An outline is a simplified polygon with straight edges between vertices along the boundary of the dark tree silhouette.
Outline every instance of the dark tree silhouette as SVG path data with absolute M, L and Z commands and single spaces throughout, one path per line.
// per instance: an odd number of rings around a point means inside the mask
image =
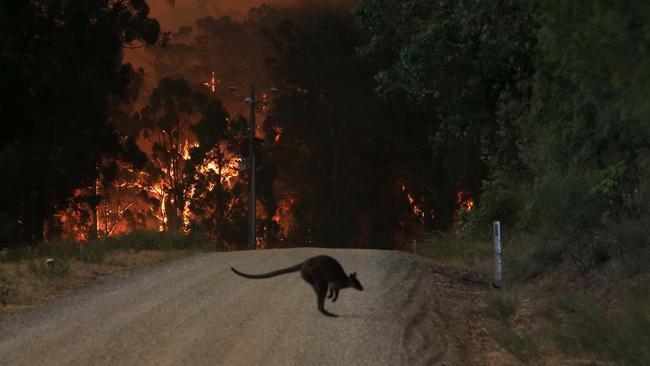
M 103 156 L 119 154 L 122 149 L 117 134 L 107 122 L 109 96 L 124 93 L 129 80 L 129 67 L 122 65 L 122 48 L 126 45 L 156 43 L 159 32 L 159 23 L 149 17 L 149 8 L 144 0 L 118 1 L 31 1 L 9 0 L 0 4 L 0 114 L 4 123 L 0 132 L 0 168 L 10 176 L 0 182 L 0 217 L 4 241 L 16 241 L 20 235 L 24 242 L 31 243 L 43 240 L 46 220 L 58 209 L 66 206 L 75 188 L 92 187 L 100 171 L 99 167 Z

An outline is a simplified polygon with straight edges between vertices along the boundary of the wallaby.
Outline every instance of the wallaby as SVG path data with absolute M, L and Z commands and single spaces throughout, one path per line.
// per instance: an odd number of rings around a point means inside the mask
M 330 256 L 320 255 L 308 259 L 297 265 L 263 274 L 252 275 L 243 273 L 231 267 L 231 270 L 238 275 L 248 278 L 257 279 L 268 278 L 283 274 L 300 271 L 303 279 L 312 286 L 317 296 L 317 305 L 320 312 L 328 316 L 335 317 L 338 315 L 329 312 L 324 309 L 324 303 L 326 295 L 334 302 L 338 299 L 339 290 L 350 287 L 362 291 L 363 287 L 357 278 L 355 273 L 346 274 L 339 262 Z

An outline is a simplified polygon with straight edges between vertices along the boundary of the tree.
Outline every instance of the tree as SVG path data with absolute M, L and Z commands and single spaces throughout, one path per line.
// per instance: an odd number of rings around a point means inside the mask
M 110 95 L 122 93 L 128 80 L 126 70 L 121 63 L 122 47 L 137 41 L 152 44 L 158 40 L 159 24 L 149 17 L 149 8 L 143 0 L 90 2 L 81 0 L 65 1 L 21 1 L 9 0 L 0 6 L 0 113 L 6 122 L 0 134 L 0 166 L 12 175 L 12 179 L 3 180 L 0 190 L 3 220 L 15 223 L 10 226 L 14 232 L 21 232 L 23 241 L 30 243 L 42 240 L 46 221 L 58 207 L 64 207 L 75 188 L 92 186 L 99 172 L 97 167 L 106 154 L 117 154 L 120 150 L 119 141 L 112 127 L 107 124 L 108 99 Z
M 372 61 L 378 70 L 375 75 L 378 93 L 386 98 L 407 98 L 417 111 L 428 115 L 423 132 L 428 134 L 435 167 L 440 174 L 427 185 L 442 222 L 448 227 L 453 220 L 453 213 L 457 206 L 457 191 L 468 191 L 478 203 L 482 184 L 494 166 L 521 169 L 517 142 L 521 134 L 514 121 L 526 111 L 530 90 L 529 83 L 533 70 L 532 56 L 535 45 L 535 21 L 527 2 L 506 0 L 494 1 L 435 1 L 417 0 L 396 2 L 384 0 L 362 0 L 354 10 L 370 38 L 361 51 L 361 55 Z M 508 104 L 512 100 L 523 102 L 518 110 Z
M 190 187 L 185 171 L 190 157 L 189 153 L 196 139 L 191 130 L 191 126 L 199 121 L 202 110 L 208 102 L 208 97 L 203 93 L 193 90 L 184 80 L 164 78 L 152 93 L 148 104 L 136 117 L 136 122 L 141 130 L 140 136 L 144 144 L 143 149 L 150 154 L 149 164 L 147 168 L 151 185 L 160 202 L 161 212 L 161 224 L 164 229 L 174 232 L 179 230 L 184 225 L 183 218 Z
M 409 122 L 396 123 L 407 114 L 390 103 L 384 103 L 372 93 L 373 83 L 371 66 L 357 57 L 355 48 L 362 43 L 361 34 L 349 14 L 332 11 L 314 16 L 306 16 L 299 20 L 284 22 L 272 36 L 277 50 L 272 66 L 277 79 L 286 85 L 281 95 L 275 100 L 265 124 L 266 146 L 269 155 L 277 164 L 280 205 L 290 202 L 288 242 L 324 246 L 358 246 L 394 248 L 399 234 L 408 231 L 414 217 L 400 183 L 403 177 L 397 166 L 405 161 L 405 156 L 390 156 L 396 150 L 386 143 L 396 137 L 385 132 L 396 131 L 399 136 L 412 135 Z M 393 130 L 386 130 L 386 126 L 393 126 Z
M 245 221 L 246 213 L 243 198 L 246 194 L 246 184 L 239 176 L 239 159 L 240 153 L 238 132 L 236 126 L 242 124 L 238 117 L 232 123 L 221 103 L 215 99 L 210 99 L 199 122 L 191 127 L 192 132 L 197 138 L 195 146 L 190 150 L 191 164 L 187 164 L 185 172 L 192 190 L 190 208 L 195 220 L 214 238 L 217 248 L 232 248 L 246 242 Z
M 528 144 L 525 153 L 525 160 L 531 171 L 532 178 L 527 186 L 530 193 L 529 210 L 525 212 L 528 224 L 548 233 L 570 245 L 573 256 L 588 265 L 634 247 L 648 247 L 647 230 L 648 211 L 644 200 L 647 196 L 650 137 L 650 104 L 647 100 L 650 58 L 645 51 L 650 45 L 646 15 L 650 13 L 650 5 L 642 2 L 575 1 L 571 2 L 551 1 L 537 4 L 538 18 L 541 24 L 534 82 L 533 109 L 522 127 Z M 610 247 L 604 253 L 603 245 Z

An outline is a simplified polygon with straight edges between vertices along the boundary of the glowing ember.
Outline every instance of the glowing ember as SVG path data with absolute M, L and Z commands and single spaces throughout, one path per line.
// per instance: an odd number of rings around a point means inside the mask
M 276 126 L 274 129 L 275 134 L 274 141 L 277 143 L 279 143 L 283 130 L 282 127 Z
M 204 87 L 205 86 L 213 93 L 215 93 L 218 85 L 219 80 L 216 79 L 216 75 L 214 71 L 212 71 L 211 75 L 210 80 L 204 83 Z
M 412 212 L 416 216 L 422 221 L 424 221 L 426 215 L 422 209 L 416 204 L 416 201 L 414 197 L 406 190 L 406 186 L 402 183 L 401 189 L 405 194 Z M 432 218 L 436 216 L 435 215 L 432 210 L 431 214 L 430 212 Z
M 272 218 L 272 220 L 278 224 L 280 224 L 283 220 L 283 219 L 291 209 L 294 203 L 295 203 L 295 199 L 291 198 L 290 199 L 280 202 L 279 206 L 275 214 Z
M 474 201 L 473 199 L 469 197 L 469 193 L 467 192 L 466 192 L 461 191 L 457 192 L 457 200 L 459 207 L 459 208 L 463 209 L 468 212 L 471 212 L 474 206 Z

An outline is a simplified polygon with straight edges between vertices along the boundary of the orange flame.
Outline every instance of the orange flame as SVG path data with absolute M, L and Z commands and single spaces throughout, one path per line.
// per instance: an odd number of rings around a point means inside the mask
M 216 75 L 214 71 L 212 71 L 211 74 L 210 80 L 204 83 L 204 87 L 205 86 L 213 93 L 215 93 L 218 85 L 219 80 L 216 79 Z
M 281 136 L 283 132 L 283 128 L 278 126 L 277 125 L 274 129 L 274 130 L 276 134 L 274 138 L 274 141 L 277 143 L 279 143 Z
M 280 226 L 282 233 L 286 236 L 290 231 L 293 220 L 291 216 L 291 210 L 295 202 L 295 198 L 289 198 L 282 201 L 279 204 L 275 214 L 273 215 L 272 220 L 273 221 Z
M 402 192 L 405 193 L 408 203 L 411 208 L 411 210 L 416 217 L 422 222 L 426 219 L 427 215 L 420 206 L 416 203 L 416 200 L 411 193 L 407 192 L 406 186 L 402 183 L 401 188 Z M 431 219 L 435 219 L 436 216 L 434 211 L 430 210 L 429 214 Z
M 461 191 L 457 191 L 457 201 L 460 208 L 466 210 L 464 211 L 470 212 L 473 210 L 474 206 L 474 199 L 470 197 L 468 192 Z

